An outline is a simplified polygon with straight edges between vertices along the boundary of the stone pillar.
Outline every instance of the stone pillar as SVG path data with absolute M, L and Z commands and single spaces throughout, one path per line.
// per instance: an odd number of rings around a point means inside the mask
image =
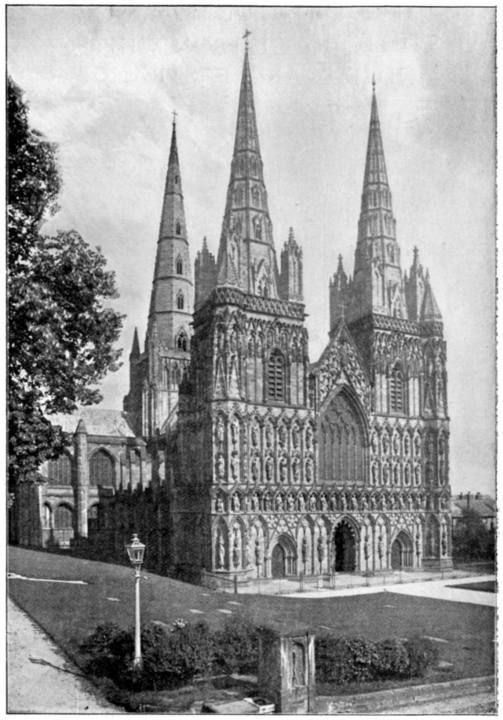
M 277 632 L 268 628 L 261 628 L 259 636 L 258 685 L 260 693 L 273 702 L 277 713 L 290 714 L 304 714 L 315 711 L 315 657 L 314 634 L 305 631 Z
M 88 502 L 89 472 L 87 430 L 83 421 L 81 418 L 77 427 L 74 437 L 75 461 L 75 482 L 74 486 L 75 504 L 75 528 L 76 538 L 87 538 L 88 534 L 88 521 L 87 516 Z

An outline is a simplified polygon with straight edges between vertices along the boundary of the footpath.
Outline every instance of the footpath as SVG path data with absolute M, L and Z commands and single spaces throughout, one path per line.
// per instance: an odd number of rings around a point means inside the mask
M 77 667 L 73 666 L 51 639 L 9 598 L 8 603 L 7 634 L 8 688 L 7 707 L 8 713 L 49 713 L 94 714 L 119 713 L 121 710 L 100 698 L 91 683 L 83 677 Z

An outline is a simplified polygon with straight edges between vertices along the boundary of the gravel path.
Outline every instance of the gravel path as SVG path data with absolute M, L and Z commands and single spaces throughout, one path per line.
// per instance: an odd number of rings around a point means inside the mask
M 8 654 L 8 713 L 87 713 L 92 714 L 117 713 L 122 711 L 99 697 L 91 684 L 79 675 L 79 670 L 71 664 L 47 635 L 23 612 L 8 598 L 7 650 Z

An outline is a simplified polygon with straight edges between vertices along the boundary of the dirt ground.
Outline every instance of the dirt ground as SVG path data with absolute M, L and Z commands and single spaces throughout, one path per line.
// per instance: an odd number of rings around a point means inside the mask
M 7 650 L 8 654 L 8 713 L 87 713 L 92 714 L 117 713 L 122 711 L 97 696 L 96 692 L 91 684 L 80 676 L 78 669 L 70 663 L 46 634 L 34 623 L 9 598 L 8 603 Z

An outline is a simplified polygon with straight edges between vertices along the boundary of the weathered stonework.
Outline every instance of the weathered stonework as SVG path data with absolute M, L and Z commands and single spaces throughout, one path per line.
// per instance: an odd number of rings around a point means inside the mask
M 124 401 L 124 414 L 92 427 L 93 410 L 78 427 L 75 419 L 73 446 L 59 462 L 70 480 L 61 484 L 56 466 L 42 469 L 49 481 L 23 491 L 29 500 L 19 511 L 22 543 L 45 545 L 55 542 L 66 547 L 75 541 L 102 556 L 125 559 L 124 544 L 135 530 L 147 544 L 147 567 L 213 583 L 288 576 L 449 567 L 451 563 L 451 533 L 446 353 L 442 317 L 416 249 L 408 277 L 402 270 L 375 95 L 373 91 L 370 124 L 353 278 L 346 275 L 341 258 L 329 286 L 330 319 L 329 342 L 318 361 L 310 365 L 305 318 L 302 251 L 291 229 L 277 262 L 257 130 L 250 69 L 246 51 L 241 86 L 235 143 L 217 260 L 204 244 L 196 258 L 194 295 L 175 130 L 172 138 L 147 330 L 143 353 L 136 332 L 130 357 L 130 389 Z

